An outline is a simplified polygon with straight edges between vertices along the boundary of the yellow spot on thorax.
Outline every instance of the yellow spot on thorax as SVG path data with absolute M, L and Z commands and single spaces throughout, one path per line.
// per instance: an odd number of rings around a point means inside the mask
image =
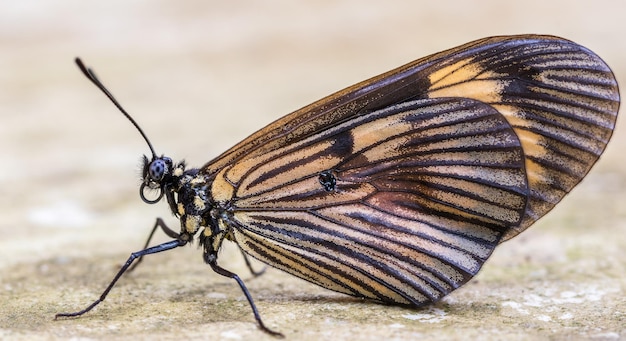
M 186 231 L 190 234 L 194 234 L 199 228 L 201 219 L 200 216 L 193 215 L 189 215 L 185 217 L 185 219 L 184 226 Z
M 205 209 L 206 208 L 206 204 L 205 203 L 199 196 L 195 196 L 194 199 L 194 206 L 196 210 L 200 211 Z

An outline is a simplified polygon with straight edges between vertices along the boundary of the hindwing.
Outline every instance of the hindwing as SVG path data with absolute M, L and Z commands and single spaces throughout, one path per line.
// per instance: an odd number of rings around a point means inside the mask
M 232 236 L 243 250 L 264 262 L 329 289 L 388 302 L 417 305 L 437 300 L 464 283 L 476 274 L 509 227 L 521 222 L 528 195 L 523 152 L 518 138 L 506 120 L 492 106 L 470 99 L 443 98 L 418 100 L 401 103 L 329 126 L 302 140 L 263 154 L 252 156 L 224 168 L 214 180 L 214 189 L 232 184 L 227 225 L 232 226 Z M 335 181 L 331 189 L 320 183 L 320 174 L 328 174 Z

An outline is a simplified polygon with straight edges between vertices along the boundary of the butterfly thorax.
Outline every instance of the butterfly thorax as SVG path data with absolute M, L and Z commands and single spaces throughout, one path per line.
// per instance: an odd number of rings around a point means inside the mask
M 199 241 L 204 250 L 205 258 L 216 257 L 224 238 L 228 238 L 229 230 L 223 222 L 228 214 L 228 208 L 214 200 L 211 194 L 212 178 L 197 169 L 185 170 L 184 161 L 172 167 L 171 186 L 165 186 L 169 189 L 165 195 L 174 215 L 179 218 L 181 225 L 180 238 L 190 242 L 200 229 L 204 229 L 199 235 Z
M 174 185 L 170 190 L 171 195 L 167 195 L 168 202 L 173 212 L 179 219 L 181 223 L 181 235 L 188 235 L 191 239 L 201 227 L 207 226 L 208 217 L 211 207 L 208 198 L 208 192 L 209 184 L 206 178 L 198 173 L 197 169 L 185 170 L 182 167 L 174 169 L 173 180 Z

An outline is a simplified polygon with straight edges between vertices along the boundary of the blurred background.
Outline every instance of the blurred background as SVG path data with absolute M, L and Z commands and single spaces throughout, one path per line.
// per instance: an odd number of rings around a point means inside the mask
M 180 335 L 158 326 L 179 323 L 159 307 L 142 306 L 151 299 L 171 302 L 172 289 L 196 294 L 198 320 L 184 323 L 205 324 L 201 333 L 187 330 L 185 336 L 233 338 L 260 335 L 236 285 L 213 274 L 203 263 L 196 247 L 157 257 L 118 290 L 139 293 L 111 297 L 95 315 L 82 319 L 53 323 L 50 316 L 62 309 L 81 308 L 95 298 L 130 252 L 139 250 L 157 215 L 169 219 L 170 227 L 178 228 L 165 203 L 146 205 L 138 198 L 140 156 L 150 151 L 134 128 L 79 71 L 72 60 L 80 55 L 148 134 L 157 152 L 198 167 L 275 119 L 345 87 L 418 58 L 486 36 L 531 33 L 559 35 L 592 49 L 611 66 L 621 84 L 626 84 L 626 5 L 620 1 L 436 1 L 184 1 L 117 1 L 28 0 L 0 3 L 0 283 L 0 311 L 0 338 L 133 337 L 159 331 L 164 338 Z M 604 338 L 625 337 L 626 303 L 623 296 L 626 240 L 626 162 L 621 154 L 626 145 L 626 133 L 622 117 L 606 152 L 591 173 L 554 211 L 521 236 L 500 247 L 473 285 L 444 304 L 492 298 L 494 310 L 478 316 L 467 315 L 475 306 L 454 314 L 444 308 L 427 311 L 439 323 L 436 332 L 462 337 L 487 318 L 496 321 L 482 336 L 574 336 Z M 435 337 L 431 323 L 404 317 L 402 309 L 372 305 L 357 305 L 358 313 L 336 313 L 352 301 L 336 303 L 300 327 L 296 322 L 310 297 L 339 297 L 271 270 L 266 277 L 254 281 L 253 296 L 262 293 L 261 306 L 269 311 L 264 318 L 283 332 L 306 339 L 369 330 L 364 337 Z M 556 298 L 571 295 L 589 305 L 560 306 L 553 317 L 543 305 L 567 304 L 543 297 L 545 280 L 562 285 L 551 289 Z M 231 317 L 221 310 L 206 318 L 217 297 L 218 301 L 239 300 L 238 313 Z M 142 307 L 135 313 L 152 321 L 136 325 L 121 309 L 134 300 Z M 245 273 L 236 252 L 225 250 L 224 260 L 233 255 L 233 268 Z M 222 285 L 225 296 L 211 296 L 212 280 Z M 281 309 L 273 311 L 272 295 L 278 295 Z M 366 315 L 375 310 L 393 320 L 381 322 L 381 315 Z M 516 330 L 520 319 L 533 321 Z M 445 321 L 454 322 L 456 330 L 446 329 Z M 502 297 L 492 291 L 502 287 Z M 145 279 L 156 272 L 162 277 Z M 291 306 L 293 296 L 302 298 Z

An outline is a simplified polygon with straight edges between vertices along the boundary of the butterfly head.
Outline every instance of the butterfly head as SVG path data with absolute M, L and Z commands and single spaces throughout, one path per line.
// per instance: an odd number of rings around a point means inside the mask
M 174 166 L 171 158 L 164 156 L 156 157 L 154 155 L 150 161 L 147 156 L 143 155 L 142 183 L 140 189 L 140 195 L 143 201 L 150 204 L 158 202 L 163 196 L 167 187 L 175 181 L 172 176 L 174 172 Z M 159 193 L 156 199 L 148 199 L 144 193 L 148 190 L 158 190 Z

